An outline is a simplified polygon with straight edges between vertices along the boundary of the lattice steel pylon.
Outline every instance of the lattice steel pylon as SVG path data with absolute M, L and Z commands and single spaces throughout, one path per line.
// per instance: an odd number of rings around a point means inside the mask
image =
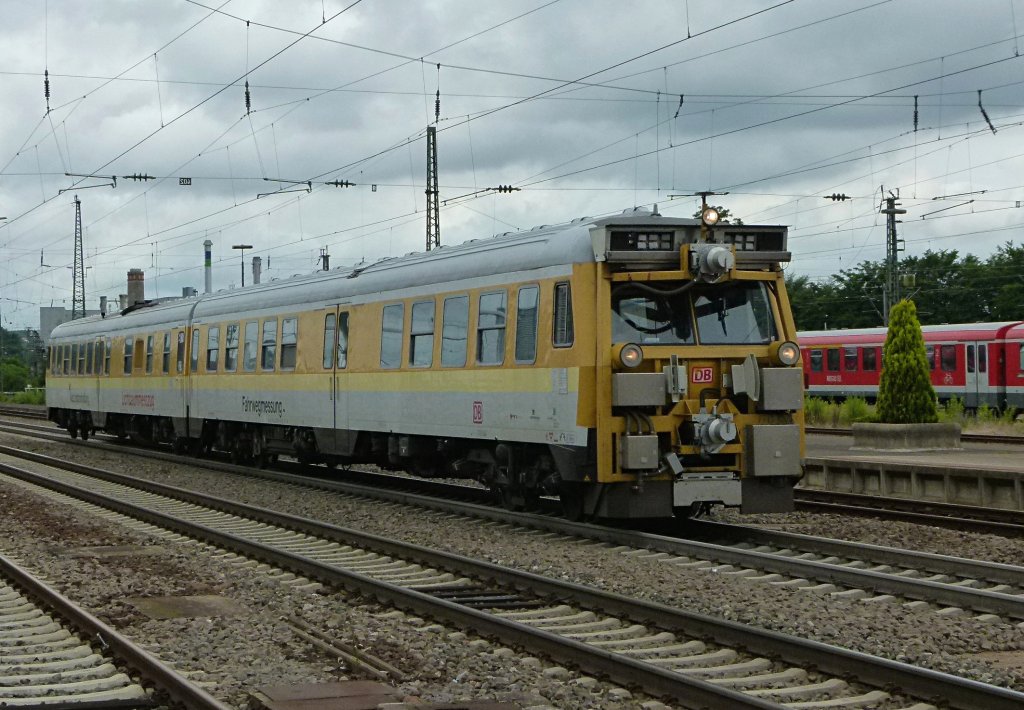
M 427 126 L 427 183 L 425 192 L 427 197 L 426 215 L 426 250 L 430 251 L 434 247 L 440 246 L 440 237 L 439 216 L 436 132 L 436 126 Z
M 73 297 L 72 320 L 85 317 L 85 279 L 81 211 L 81 204 L 76 194 L 74 202 L 75 206 L 75 237 L 73 271 Z

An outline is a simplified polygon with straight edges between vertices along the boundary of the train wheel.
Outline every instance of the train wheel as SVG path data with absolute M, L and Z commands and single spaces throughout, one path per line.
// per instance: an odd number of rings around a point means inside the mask
M 67 428 L 67 430 L 70 436 L 74 439 L 78 437 L 78 430 L 76 426 L 72 425 Z
M 83 441 L 88 440 L 90 435 L 90 431 L 88 427 L 83 427 L 81 431 L 81 437 Z
M 492 488 L 495 500 L 499 505 L 507 510 L 514 511 L 522 510 L 521 499 L 517 497 L 510 486 L 504 485 L 494 485 Z
M 702 516 L 711 510 L 711 504 L 703 502 L 695 502 L 687 506 L 673 507 L 673 513 L 676 518 L 685 519 L 694 519 Z

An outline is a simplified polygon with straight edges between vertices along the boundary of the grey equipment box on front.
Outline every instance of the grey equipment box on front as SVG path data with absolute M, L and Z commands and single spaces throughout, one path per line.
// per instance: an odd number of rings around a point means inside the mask
M 750 472 L 754 477 L 771 476 L 797 476 L 801 475 L 800 462 L 800 428 L 796 425 L 787 424 L 785 425 L 752 425 L 747 427 L 746 436 L 746 450 Z

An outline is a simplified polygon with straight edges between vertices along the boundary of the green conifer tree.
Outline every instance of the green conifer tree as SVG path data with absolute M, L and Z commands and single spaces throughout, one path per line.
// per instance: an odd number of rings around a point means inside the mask
M 923 336 L 913 301 L 903 300 L 891 308 L 888 331 L 883 351 L 883 363 L 877 403 L 877 413 L 881 423 L 933 423 L 937 421 L 936 397 L 932 384 Z

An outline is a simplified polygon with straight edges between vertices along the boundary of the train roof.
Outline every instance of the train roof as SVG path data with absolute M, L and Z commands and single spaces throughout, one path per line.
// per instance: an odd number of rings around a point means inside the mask
M 697 219 L 665 217 L 642 208 L 634 208 L 615 215 L 598 218 L 579 218 L 560 225 L 542 225 L 528 230 L 468 241 L 458 245 L 445 245 L 426 252 L 417 252 L 364 264 L 269 281 L 255 285 L 158 303 L 145 303 L 105 317 L 93 316 L 58 325 L 51 334 L 50 341 L 90 337 L 143 329 L 156 330 L 170 322 L 178 323 L 196 319 L 212 318 L 223 314 L 285 308 L 294 304 L 341 303 L 367 295 L 479 278 L 518 274 L 517 278 L 530 278 L 526 273 L 570 275 L 572 265 L 603 260 L 605 254 L 598 250 L 590 230 L 616 226 L 694 228 L 700 226 Z
M 991 323 L 946 324 L 922 326 L 922 333 L 925 341 L 958 340 L 988 340 L 1007 336 L 1007 332 L 1016 327 L 1024 331 L 1024 323 L 1017 320 Z M 834 345 L 883 342 L 887 334 L 887 327 L 874 328 L 801 331 L 797 333 L 798 341 L 804 345 Z

